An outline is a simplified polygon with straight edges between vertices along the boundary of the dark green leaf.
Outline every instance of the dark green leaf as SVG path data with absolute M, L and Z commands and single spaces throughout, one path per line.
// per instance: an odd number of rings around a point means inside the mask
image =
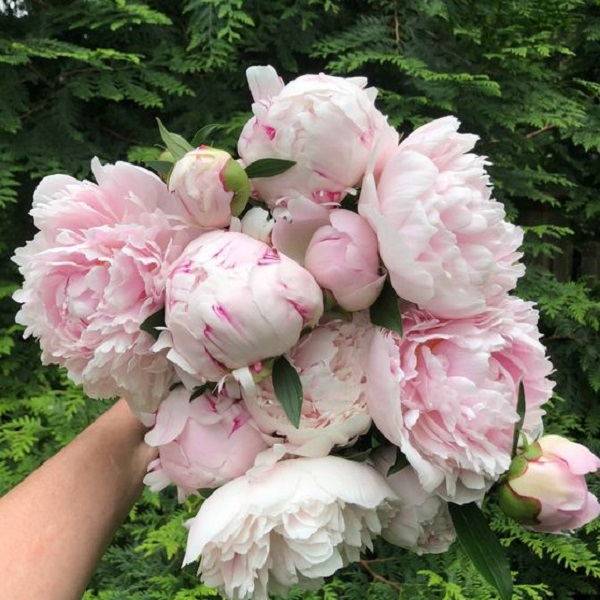
M 168 175 L 172 169 L 174 163 L 168 161 L 156 160 L 149 161 L 145 161 L 146 166 L 156 171 L 160 175 Z
M 463 548 L 475 567 L 488 583 L 496 589 L 503 600 L 511 600 L 513 585 L 509 564 L 502 547 L 496 536 L 490 528 L 480 508 L 474 503 L 461 505 L 449 503 L 450 514 L 459 539 Z
M 252 179 L 253 178 L 269 177 L 281 174 L 288 170 L 296 164 L 296 162 L 288 160 L 269 158 L 264 159 L 260 159 L 247 166 L 245 170 L 248 177 Z
M 172 155 L 175 161 L 179 160 L 181 158 L 188 152 L 194 149 L 192 145 L 188 142 L 180 135 L 168 131 L 157 117 L 157 121 L 161 137 L 167 148 Z
M 162 308 L 156 312 L 152 314 L 144 320 L 140 326 L 141 330 L 151 335 L 154 339 L 158 339 L 159 333 L 160 333 L 156 328 L 165 326 L 165 310 L 166 309 Z
M 396 455 L 394 464 L 388 469 L 387 476 L 391 475 L 398 472 L 404 468 L 409 465 L 409 461 L 399 448 L 396 448 Z
M 208 124 L 197 131 L 192 140 L 191 145 L 195 148 L 202 145 L 206 145 L 211 134 L 216 130 L 222 126 L 219 124 Z
M 377 299 L 371 306 L 369 310 L 371 322 L 375 325 L 394 331 L 401 336 L 403 335 L 402 318 L 398 304 L 398 297 L 389 280 L 390 279 L 386 279 L 381 293 Z
M 524 421 L 525 417 L 526 407 L 526 401 L 525 396 L 524 385 L 522 380 L 519 385 L 517 408 L 517 412 L 519 417 L 519 421 L 515 424 L 513 441 L 512 452 L 512 457 L 514 458 L 517 451 L 519 438 Z
M 298 373 L 295 369 L 284 356 L 280 356 L 273 362 L 272 378 L 275 395 L 292 424 L 297 428 L 299 427 L 303 397 L 302 386 Z

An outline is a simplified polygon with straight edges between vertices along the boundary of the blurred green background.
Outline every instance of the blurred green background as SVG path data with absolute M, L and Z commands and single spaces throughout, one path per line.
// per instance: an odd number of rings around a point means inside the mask
M 273 64 L 287 81 L 301 73 L 324 71 L 341 75 L 366 75 L 379 90 L 378 106 L 404 134 L 428 120 L 452 113 L 463 122 L 463 131 L 480 135 L 477 151 L 490 157 L 496 197 L 505 203 L 510 218 L 526 228 L 525 248 L 528 271 L 517 293 L 538 303 L 545 341 L 555 365 L 556 395 L 548 409 L 547 431 L 568 436 L 599 452 L 600 408 L 600 2 L 596 0 L 511 0 L 486 2 L 473 0 L 203 0 L 138 2 L 125 0 L 2 0 L 0 10 L 0 494 L 8 490 L 106 408 L 109 403 L 88 400 L 55 368 L 41 366 L 36 341 L 22 341 L 22 328 L 14 324 L 15 303 L 9 297 L 19 285 L 19 276 L 9 257 L 35 233 L 28 215 L 33 191 L 42 176 L 57 172 L 88 178 L 90 159 L 142 161 L 156 158 L 160 150 L 155 118 L 189 138 L 204 124 L 222 123 L 214 143 L 232 149 L 252 103 L 243 72 L 252 64 Z M 198 582 L 192 566 L 180 571 L 186 535 L 181 523 L 198 509 L 198 499 L 179 507 L 172 492 L 158 496 L 145 492 L 104 557 L 85 600 L 191 600 L 218 596 Z M 316 592 L 292 591 L 290 599 L 483 599 L 497 597 L 471 568 L 458 546 L 443 556 L 421 557 L 381 544 L 377 555 L 346 569 Z M 494 527 L 507 548 L 516 580 L 515 598 L 592 598 L 600 596 L 600 523 L 592 523 L 573 537 L 528 534 L 506 521 L 493 507 L 487 508 Z M 589 483 L 599 493 L 597 477 Z

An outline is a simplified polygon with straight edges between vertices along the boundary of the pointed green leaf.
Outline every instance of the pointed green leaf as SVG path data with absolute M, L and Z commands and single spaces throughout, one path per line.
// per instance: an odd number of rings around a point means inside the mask
M 154 160 L 145 161 L 145 165 L 149 168 L 153 169 L 155 171 L 160 175 L 168 175 L 172 169 L 174 163 L 168 161 Z
M 209 140 L 210 135 L 216 130 L 222 126 L 219 124 L 208 124 L 203 127 L 197 131 L 192 140 L 191 145 L 196 148 L 202 145 L 206 145 Z
M 450 514 L 459 539 L 463 548 L 475 567 L 485 580 L 497 590 L 502 600 L 511 600 L 513 585 L 509 564 L 502 547 L 496 536 L 490 528 L 480 508 L 474 503 L 461 505 L 449 503 Z
M 526 401 L 525 396 L 524 385 L 522 380 L 519 385 L 517 408 L 517 412 L 519 417 L 519 421 L 515 424 L 513 440 L 512 452 L 511 456 L 514 458 L 517 452 L 519 438 L 520 434 L 524 421 L 526 409 Z
M 247 166 L 245 170 L 248 177 L 253 178 L 269 177 L 281 174 L 293 167 L 296 163 L 295 161 L 270 158 L 260 159 Z
M 272 378 L 275 395 L 292 424 L 297 428 L 299 427 L 303 396 L 302 386 L 299 375 L 295 369 L 284 356 L 280 356 L 273 362 Z
M 140 326 L 140 330 L 141 330 L 151 335 L 155 340 L 159 338 L 158 337 L 160 332 L 156 328 L 165 326 L 165 309 L 161 307 L 161 309 L 152 314 L 143 321 Z
M 401 336 L 403 336 L 402 319 L 398 303 L 398 297 L 389 280 L 387 278 L 379 296 L 369 309 L 371 322 L 375 325 L 394 331 Z
M 177 134 L 169 132 L 164 126 L 158 117 L 157 121 L 161 138 L 172 155 L 175 161 L 179 160 L 181 158 L 188 152 L 195 148 L 181 136 Z

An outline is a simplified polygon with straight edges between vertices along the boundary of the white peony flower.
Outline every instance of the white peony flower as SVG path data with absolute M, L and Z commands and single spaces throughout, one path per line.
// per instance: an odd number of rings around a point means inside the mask
M 396 496 L 382 477 L 371 466 L 329 456 L 315 459 L 303 458 L 283 461 L 265 469 L 254 469 L 248 474 L 224 485 L 206 500 L 197 516 L 191 520 L 184 565 L 194 561 L 201 555 L 199 574 L 206 585 L 218 588 L 224 595 L 235 600 L 267 600 L 269 594 L 286 592 L 291 585 L 315 585 L 348 563 L 358 561 L 361 549 L 372 547 L 372 541 L 396 513 Z

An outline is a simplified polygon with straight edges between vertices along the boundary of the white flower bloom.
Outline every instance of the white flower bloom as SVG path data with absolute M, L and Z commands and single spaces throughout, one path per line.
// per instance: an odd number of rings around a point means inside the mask
M 372 541 L 396 514 L 397 497 L 382 477 L 371 466 L 329 456 L 315 459 L 305 458 L 287 460 L 274 464 L 271 468 L 257 469 L 224 485 L 205 501 L 199 513 L 191 522 L 184 564 L 188 564 L 202 555 L 199 571 L 205 584 L 220 589 L 223 594 L 235 600 L 267 600 L 269 594 L 283 593 L 294 584 L 307 585 L 316 584 L 350 562 L 358 561 L 361 549 L 372 546 Z

